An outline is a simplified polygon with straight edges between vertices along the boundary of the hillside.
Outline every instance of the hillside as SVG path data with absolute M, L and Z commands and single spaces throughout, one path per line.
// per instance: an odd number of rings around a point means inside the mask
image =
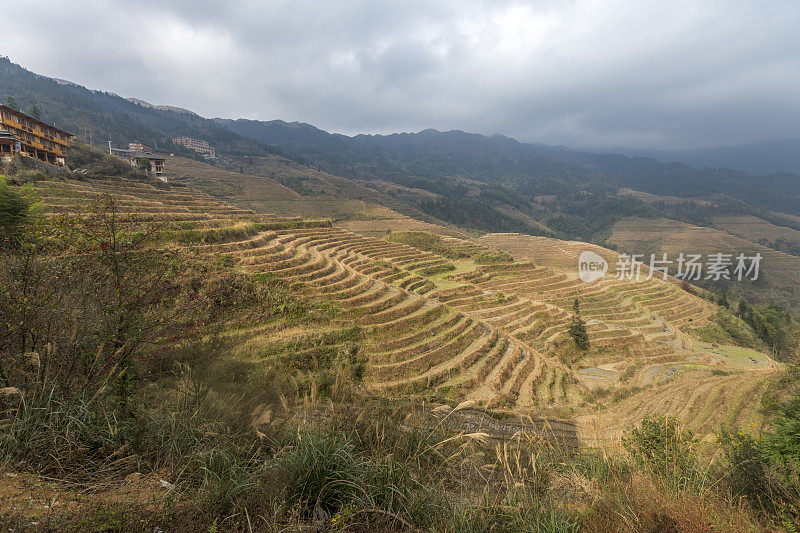
M 388 206 L 427 220 L 435 221 L 392 197 L 364 187 L 355 182 L 319 171 L 279 156 L 263 157 L 231 158 L 228 167 L 241 169 L 247 173 L 231 171 L 203 162 L 178 156 L 171 156 L 166 159 L 165 174 L 171 182 L 189 185 L 218 198 L 258 213 L 269 213 L 285 216 L 328 218 L 336 221 L 355 220 L 383 220 L 390 224 L 394 220 L 402 221 L 410 218 Z
M 663 163 L 651 158 L 576 151 L 561 147 L 525 144 L 501 135 L 489 137 L 457 131 L 440 132 L 435 130 L 389 135 L 359 135 L 352 137 L 330 134 L 306 124 L 290 124 L 280 121 L 267 122 L 222 120 L 218 119 L 219 123 L 238 133 L 282 148 L 334 173 L 350 172 L 363 177 L 384 179 L 388 177 L 413 176 L 436 180 L 457 176 L 462 176 L 488 183 L 506 186 L 512 183 L 515 190 L 549 194 L 561 192 L 566 184 L 602 182 L 612 186 L 626 187 L 656 194 L 687 198 L 719 194 L 733 197 L 772 209 L 792 213 L 800 211 L 800 198 L 797 191 L 800 175 L 775 173 L 762 176 L 757 180 L 745 172 L 716 168 L 697 169 L 683 163 Z
M 721 216 L 713 217 L 712 222 L 714 227 L 732 235 L 738 236 L 755 243 L 764 245 L 796 255 L 800 255 L 800 230 L 790 227 L 778 225 L 758 217 L 752 216 Z
M 138 1 L 4 3 L 0 36 L 0 533 L 800 533 L 800 2 L 471 1 L 415 2 Z
M 577 279 L 573 271 L 579 251 L 588 245 L 541 238 L 496 234 L 474 241 L 445 236 L 444 249 L 456 252 L 456 259 L 403 244 L 364 236 L 318 222 L 256 214 L 226 204 L 194 190 L 175 186 L 158 188 L 140 183 L 89 180 L 33 183 L 47 213 L 65 213 L 87 204 L 98 194 L 110 193 L 128 225 L 149 224 L 150 239 L 187 247 L 240 272 L 271 277 L 342 310 L 342 327 L 358 326 L 365 333 L 357 354 L 364 359 L 364 387 L 372 394 L 388 398 L 423 399 L 451 402 L 475 401 L 477 405 L 517 415 L 577 420 L 584 438 L 593 431 L 585 422 L 602 403 L 613 416 L 602 420 L 608 435 L 616 434 L 645 414 L 638 406 L 647 397 L 650 412 L 671 413 L 697 395 L 720 399 L 721 411 L 711 402 L 684 414 L 689 425 L 706 432 L 722 419 L 759 424 L 760 416 L 739 396 L 744 389 L 763 389 L 779 368 L 764 354 L 732 346 L 704 344 L 695 334 L 715 312 L 715 305 L 658 278 L 639 282 L 607 279 L 588 285 Z M 575 349 L 567 331 L 578 299 L 592 348 L 584 353 Z M 258 323 L 225 335 L 240 346 L 256 346 L 262 334 Z M 512 263 L 476 263 L 492 249 L 507 250 L 515 259 Z M 594 250 L 611 259 L 613 252 L 594 246 Z M 659 403 L 660 394 L 672 400 Z
M 800 173 L 800 149 L 800 139 L 778 139 L 735 146 L 723 146 L 677 151 L 642 150 L 620 150 L 630 155 L 649 156 L 664 162 L 681 161 L 692 165 L 698 168 L 707 167 L 719 167 L 732 168 L 755 174 L 764 174 L 774 172 L 785 172 Z
M 286 187 L 274 179 L 246 174 L 238 173 L 216 167 L 207 163 L 178 156 L 166 156 L 165 175 L 170 181 L 181 182 L 191 181 L 195 188 L 202 189 L 209 189 L 209 193 L 226 199 L 235 198 L 242 199 L 246 198 L 251 201 L 286 201 L 300 198 L 300 194 Z
M 0 94 L 13 96 L 25 110 L 35 104 L 43 113 L 42 118 L 78 135 L 86 142 L 91 137 L 97 145 L 109 139 L 121 146 L 134 139 L 162 147 L 172 146 L 170 139 L 181 134 L 206 139 L 224 156 L 268 157 L 275 154 L 286 155 L 304 164 L 314 165 L 331 174 L 349 178 L 390 181 L 405 186 L 420 186 L 434 192 L 455 192 L 439 183 L 452 177 L 469 178 L 482 184 L 481 207 L 494 218 L 487 230 L 510 231 L 526 228 L 524 221 L 504 218 L 492 210 L 493 204 L 510 205 L 529 215 L 525 203 L 502 197 L 504 191 L 517 195 L 562 194 L 569 190 L 626 187 L 651 193 L 685 198 L 724 195 L 769 209 L 792 214 L 800 212 L 797 188 L 799 176 L 792 174 L 769 174 L 757 178 L 744 172 L 722 169 L 696 169 L 686 164 L 665 163 L 649 158 L 576 151 L 561 147 L 525 144 L 501 135 L 489 137 L 457 131 L 442 132 L 427 130 L 411 134 L 345 136 L 326 132 L 308 124 L 273 121 L 206 119 L 181 108 L 153 105 L 37 75 L 2 57 L 0 61 Z M 427 213 L 436 216 L 428 206 L 421 205 Z M 457 211 L 458 206 L 450 205 L 447 210 Z
M 525 144 L 500 135 L 488 137 L 455 131 L 443 132 L 428 130 L 413 134 L 343 136 L 330 134 L 307 124 L 218 119 L 208 120 L 181 108 L 153 105 L 37 75 L 3 58 L 0 64 L 0 93 L 14 97 L 25 110 L 34 104 L 43 112 L 42 118 L 78 135 L 83 142 L 125 144 L 134 139 L 193 158 L 192 152 L 171 145 L 172 136 L 187 135 L 208 140 L 221 156 L 222 167 L 270 176 L 270 163 L 276 155 L 286 156 L 303 165 L 310 165 L 344 181 L 318 189 L 316 194 L 357 189 L 354 198 L 382 205 L 409 216 L 433 222 L 442 221 L 472 230 L 517 232 L 601 241 L 613 221 L 642 212 L 641 206 L 606 205 L 620 187 L 680 197 L 724 194 L 777 211 L 795 214 L 797 175 L 764 176 L 755 187 L 751 175 L 722 170 L 696 170 L 686 165 L 663 164 L 651 159 L 572 151 L 567 149 Z M 294 179 L 289 171 L 286 185 L 306 195 L 316 186 Z M 587 190 L 593 192 L 588 206 L 578 201 Z M 545 208 L 534 199 L 538 197 L 552 197 Z
M 117 146 L 127 146 L 128 142 L 139 141 L 156 148 L 167 149 L 189 156 L 194 153 L 173 145 L 172 138 L 186 135 L 206 139 L 221 152 L 265 155 L 279 153 L 278 149 L 242 137 L 208 119 L 181 110 L 169 109 L 128 100 L 112 93 L 88 89 L 78 84 L 37 75 L 13 63 L 7 57 L 0 57 L 0 94 L 13 97 L 24 111 L 35 105 L 41 110 L 42 121 L 56 123 L 59 128 L 74 134 L 84 143 L 93 142 L 95 146 L 104 146 L 109 139 Z
M 321 220 L 256 213 L 177 182 L 163 183 L 139 173 L 132 178 L 91 178 L 80 173 L 51 179 L 23 172 L 0 184 L 0 198 L 37 201 L 23 234 L 4 224 L 2 319 L 10 328 L 2 341 L 3 419 L 9 429 L 0 450 L 9 471 L 0 473 L 0 520 L 11 527 L 38 522 L 54 529 L 209 529 L 221 521 L 247 531 L 251 512 L 265 531 L 330 522 L 330 529 L 407 530 L 410 523 L 435 531 L 457 531 L 465 521 L 507 530 L 534 529 L 543 522 L 613 530 L 634 519 L 657 525 L 662 515 L 683 516 L 669 505 L 648 500 L 673 494 L 636 459 L 643 453 L 630 439 L 652 425 L 695 430 L 698 438 L 679 444 L 705 456 L 718 452 L 721 422 L 739 429 L 737 444 L 771 427 L 775 408 L 797 384 L 794 375 L 761 351 L 740 346 L 744 342 L 764 348 L 741 320 L 728 314 L 736 339 L 718 327 L 717 316 L 724 312 L 699 289 L 683 287 L 674 280 L 615 280 L 613 268 L 603 280 L 584 284 L 575 275 L 576 255 L 587 248 L 611 261 L 616 253 L 596 245 L 518 234 L 489 234 L 478 238 L 412 219 L 346 220 L 358 233 Z M 179 160 L 176 167 L 217 184 L 222 193 L 237 184 L 297 203 L 303 200 L 273 181 Z M 755 523 L 750 507 L 733 507 L 717 492 L 691 497 L 692 506 L 711 501 L 720 507 L 692 519 L 707 524 Z M 699 481 L 719 491 L 728 478 L 692 459 Z M 597 497 L 575 500 L 571 494 L 588 483 Z M 357 518 L 350 509 L 374 509 L 377 518 Z M 582 323 L 588 344 L 583 350 L 573 329 Z M 610 519 L 603 513 L 614 500 L 620 507 Z M 4 199 L 5 213 L 18 204 Z
M 797 294 L 800 289 L 800 278 L 797 274 L 800 263 L 800 257 L 781 252 L 717 229 L 692 225 L 672 220 L 631 218 L 621 221 L 615 225 L 609 241 L 621 251 L 629 253 L 667 253 L 675 259 L 681 252 L 697 254 L 722 253 L 735 254 L 744 253 L 750 255 L 760 253 L 763 257 L 757 282 L 745 281 L 733 283 L 722 280 L 717 286 L 739 293 L 756 302 L 777 303 L 796 312 L 798 308 Z M 790 235 L 792 230 L 788 228 L 780 229 L 760 219 L 736 217 L 714 218 L 716 223 L 734 233 L 742 233 L 754 238 L 769 238 L 771 230 L 776 235 Z

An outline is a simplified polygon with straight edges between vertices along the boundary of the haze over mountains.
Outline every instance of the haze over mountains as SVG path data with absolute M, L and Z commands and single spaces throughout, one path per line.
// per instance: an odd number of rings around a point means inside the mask
M 621 148 L 615 151 L 624 154 L 634 156 L 649 156 L 663 162 L 678 161 L 687 163 L 697 167 L 727 167 L 755 174 L 778 172 L 800 173 L 800 139 L 777 139 L 770 141 L 766 141 L 738 146 L 722 146 L 679 151 L 637 150 Z

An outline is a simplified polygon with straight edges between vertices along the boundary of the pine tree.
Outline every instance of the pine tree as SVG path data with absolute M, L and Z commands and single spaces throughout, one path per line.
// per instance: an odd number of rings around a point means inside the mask
M 17 111 L 20 111 L 20 108 L 16 101 L 12 96 L 8 96 L 7 99 L 6 104 L 8 107 Z
M 725 293 L 721 291 L 718 299 L 717 300 L 718 305 L 719 305 L 726 308 L 730 308 L 730 304 L 727 298 Z
M 27 114 L 33 118 L 39 120 L 41 120 L 41 113 L 39 109 L 36 105 L 32 105 L 29 110 Z
M 586 328 L 586 322 L 580 317 L 579 300 L 576 298 L 573 304 L 573 317 L 568 330 L 569 334 L 573 339 L 577 347 L 582 350 L 588 350 L 590 346 L 589 337 Z

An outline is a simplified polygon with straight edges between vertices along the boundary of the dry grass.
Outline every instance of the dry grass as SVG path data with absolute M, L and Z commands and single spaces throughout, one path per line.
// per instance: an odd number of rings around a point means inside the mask
M 210 164 L 177 156 L 166 157 L 165 166 L 165 175 L 171 180 L 188 184 L 203 190 L 204 186 L 211 187 L 210 193 L 221 198 L 231 199 L 241 196 L 256 200 L 271 200 L 300 198 L 299 194 L 269 178 L 239 173 L 221 169 Z
M 771 242 L 781 239 L 791 242 L 800 243 L 800 231 L 788 227 L 778 226 L 755 216 L 746 215 L 744 216 L 717 216 L 713 217 L 713 223 L 715 227 L 733 235 L 739 236 L 752 242 L 757 243 L 762 239 L 766 239 Z

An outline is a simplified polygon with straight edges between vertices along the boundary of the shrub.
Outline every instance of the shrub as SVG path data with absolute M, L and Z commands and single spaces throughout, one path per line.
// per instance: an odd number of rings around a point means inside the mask
M 457 259 L 468 258 L 469 254 L 460 251 L 445 244 L 440 236 L 432 233 L 417 231 L 397 231 L 390 234 L 387 238 L 389 241 L 401 243 L 417 248 L 424 251 L 432 252 L 449 259 Z
M 773 432 L 763 439 L 763 444 L 764 451 L 768 457 L 770 463 L 787 472 L 800 472 L 800 397 L 795 397 L 778 409 L 778 414 L 773 422 Z
M 637 465 L 663 479 L 674 489 L 686 489 L 698 478 L 697 465 L 696 442 L 692 431 L 682 429 L 677 418 L 669 416 L 647 416 L 642 421 L 639 427 L 632 430 L 623 437 L 623 445 Z
M 394 515 L 399 517 L 413 500 L 413 492 L 423 487 L 413 479 L 405 468 L 391 458 L 387 458 L 382 461 L 374 461 L 356 452 L 352 442 L 345 436 L 311 432 L 306 431 L 299 434 L 292 448 L 285 456 L 277 458 L 273 464 L 281 473 L 285 483 L 284 499 L 281 505 L 288 509 L 299 508 L 301 515 L 307 517 L 322 515 L 337 525 L 343 525 L 358 510 L 371 510 L 380 512 L 379 516 Z
M 731 431 L 723 427 L 718 437 L 721 446 L 725 456 L 726 468 L 725 475 L 727 479 L 727 483 L 734 495 L 746 497 L 756 509 L 766 510 L 772 508 L 773 494 L 773 489 L 769 474 L 769 468 L 765 461 L 763 451 L 758 441 L 752 437 L 740 431 Z
M 83 171 L 75 175 L 80 178 L 84 176 L 102 178 L 124 178 L 145 181 L 158 181 L 141 168 L 133 168 L 129 162 L 88 145 L 73 141 L 67 156 L 66 163 L 69 168 Z
M 11 247 L 16 248 L 19 244 L 22 237 L 24 226 L 29 222 L 30 218 L 31 200 L 18 190 L 13 189 L 8 186 L 4 176 L 0 176 L 0 249 L 7 247 Z
M 495 252 L 481 252 L 475 255 L 475 262 L 479 264 L 487 264 L 506 263 L 513 262 L 513 257 L 508 252 L 502 251 L 497 251 Z
M 45 385 L 41 390 L 27 396 L 10 419 L 0 438 L 0 462 L 14 464 L 30 470 L 66 478 L 86 479 L 101 472 L 107 475 L 113 473 L 114 463 L 108 459 L 125 446 L 127 432 L 117 424 L 113 412 L 104 410 L 98 397 L 91 394 L 66 399 L 51 385 Z M 118 455 L 115 459 L 124 459 L 124 455 Z M 112 432 L 112 428 L 121 430 Z
M 729 309 L 719 308 L 717 312 L 713 316 L 711 321 L 704 327 L 696 329 L 695 333 L 699 339 L 707 342 L 731 344 L 748 348 L 756 348 L 758 341 L 751 328 L 742 320 L 731 313 Z

